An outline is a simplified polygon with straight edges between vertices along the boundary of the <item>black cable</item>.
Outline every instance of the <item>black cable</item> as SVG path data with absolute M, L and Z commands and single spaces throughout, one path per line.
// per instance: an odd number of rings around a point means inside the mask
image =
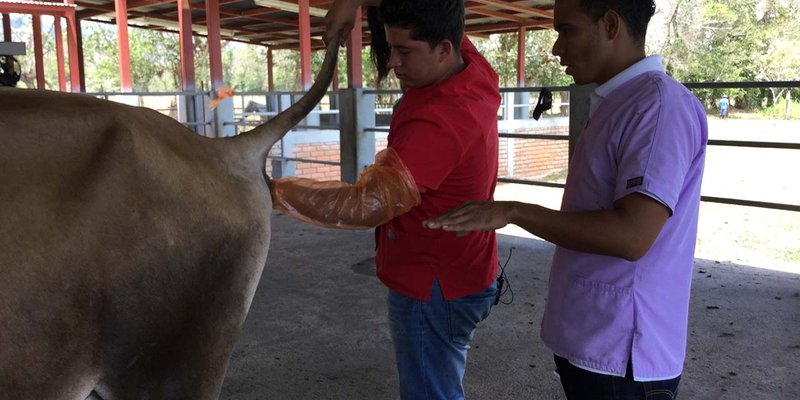
M 511 304 L 514 299 L 514 293 L 509 280 L 505 273 L 505 269 L 509 262 L 516 247 L 511 247 L 509 250 L 509 254 L 505 263 L 501 266 L 499 274 L 497 280 L 498 285 L 497 286 L 498 291 L 495 300 L 494 305 L 501 303 L 507 305 Z M 510 292 L 511 298 L 507 301 L 502 301 L 501 298 L 508 292 Z

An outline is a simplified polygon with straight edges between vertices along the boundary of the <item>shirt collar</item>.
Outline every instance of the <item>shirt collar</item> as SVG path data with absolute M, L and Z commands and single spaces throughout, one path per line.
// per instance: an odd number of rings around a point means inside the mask
M 646 72 L 657 71 L 664 72 L 661 55 L 652 55 L 641 60 L 619 73 L 609 80 L 595 89 L 590 95 L 590 118 L 595 111 L 606 97 L 619 87 L 639 75 Z

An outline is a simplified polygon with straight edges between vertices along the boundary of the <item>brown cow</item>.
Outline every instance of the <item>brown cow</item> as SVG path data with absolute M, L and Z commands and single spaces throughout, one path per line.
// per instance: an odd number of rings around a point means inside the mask
M 329 44 L 324 64 L 313 87 L 296 105 L 267 123 L 235 138 L 209 139 L 195 135 L 175 121 L 152 110 L 131 107 L 84 96 L 33 90 L 0 89 L 0 399 L 34 399 L 83 400 L 87 398 L 116 399 L 217 399 L 229 358 L 266 262 L 270 235 L 271 198 L 263 169 L 270 147 L 311 110 L 324 94 L 332 78 L 339 40 Z

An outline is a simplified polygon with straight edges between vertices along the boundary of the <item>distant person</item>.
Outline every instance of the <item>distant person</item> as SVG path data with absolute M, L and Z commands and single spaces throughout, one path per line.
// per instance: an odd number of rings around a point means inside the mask
M 705 107 L 682 85 L 665 74 L 660 56 L 645 57 L 646 28 L 656 8 L 653 0 L 554 0 L 554 28 L 559 34 L 552 50 L 578 85 L 595 83 L 599 85 L 590 96 L 589 119 L 580 136 L 571 159 L 560 212 L 534 204 L 509 201 L 472 201 L 425 223 L 430 228 L 458 232 L 493 230 L 512 223 L 557 245 L 551 267 L 547 300 L 541 328 L 541 339 L 554 352 L 555 365 L 568 400 L 599 399 L 675 399 L 686 353 L 688 314 L 701 187 L 708 134 Z
M 726 118 L 728 114 L 729 102 L 728 97 L 727 95 L 723 95 L 719 103 L 719 114 L 720 118 Z

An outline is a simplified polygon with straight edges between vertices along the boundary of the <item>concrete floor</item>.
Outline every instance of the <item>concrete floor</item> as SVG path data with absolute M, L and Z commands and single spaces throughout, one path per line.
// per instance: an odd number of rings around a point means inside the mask
M 289 399 L 397 399 L 397 381 L 385 310 L 386 290 L 374 275 L 372 231 L 358 232 L 319 229 L 274 213 L 272 242 L 269 259 L 229 366 L 221 400 Z M 686 363 L 680 389 L 681 399 L 800 399 L 800 275 L 704 260 L 696 260 Z M 479 327 L 469 357 L 469 364 L 464 382 L 469 399 L 563 399 L 559 382 L 554 378 L 552 355 L 538 339 L 553 245 L 540 241 L 501 235 L 499 242 L 501 260 L 505 260 L 511 247 L 516 248 L 506 271 L 515 295 L 512 304 L 496 306 L 489 318 Z

